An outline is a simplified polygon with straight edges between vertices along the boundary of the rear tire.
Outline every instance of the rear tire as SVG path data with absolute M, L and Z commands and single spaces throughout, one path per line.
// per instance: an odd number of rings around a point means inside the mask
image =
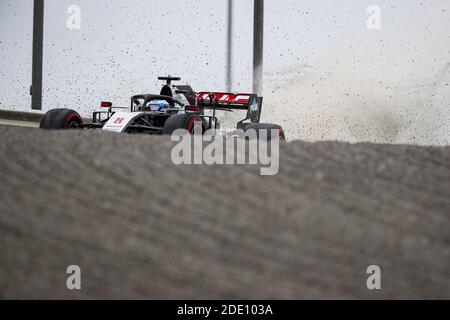
M 78 128 L 82 123 L 82 119 L 80 115 L 76 111 L 69 109 L 62 108 L 53 109 L 48 111 L 43 117 L 40 123 L 40 128 L 47 129 L 65 129 Z
M 166 121 L 163 128 L 163 134 L 167 135 L 171 135 L 175 130 L 180 129 L 186 129 L 189 133 L 193 133 L 194 127 L 195 122 L 202 122 L 202 131 L 204 131 L 204 126 L 202 118 L 198 114 L 192 113 L 185 113 L 183 114 L 177 114 L 170 117 Z
M 286 141 L 285 136 L 283 128 L 279 125 L 275 124 L 263 123 L 250 123 L 245 127 L 245 131 L 247 131 L 251 129 L 255 130 L 258 139 L 260 135 L 261 130 L 267 130 L 267 135 L 269 140 L 270 140 L 276 137 L 272 135 L 271 129 L 272 130 L 277 130 L 279 134 L 279 139 L 283 141 Z

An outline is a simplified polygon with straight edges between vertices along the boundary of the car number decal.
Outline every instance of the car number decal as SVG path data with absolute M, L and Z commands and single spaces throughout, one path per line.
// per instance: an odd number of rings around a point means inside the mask
M 123 132 L 132 121 L 134 119 L 138 116 L 142 114 L 142 112 L 115 112 L 105 124 L 102 129 L 102 130 L 114 132 Z

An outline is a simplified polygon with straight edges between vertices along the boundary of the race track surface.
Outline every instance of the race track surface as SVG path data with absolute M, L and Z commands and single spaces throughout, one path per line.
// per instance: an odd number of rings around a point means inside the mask
M 259 168 L 252 166 L 174 166 L 170 159 L 171 143 L 167 137 L 138 136 L 82 131 L 46 131 L 38 129 L 0 126 L 0 298 L 157 298 L 182 299 L 250 298 L 261 299 L 339 298 L 450 298 L 450 147 L 444 148 L 326 142 L 315 143 L 293 142 L 281 146 L 280 173 L 275 176 L 259 176 Z M 69 291 L 66 287 L 66 267 L 73 264 L 80 265 L 82 272 L 82 291 Z M 366 286 L 366 268 L 373 264 L 381 266 L 383 290 L 369 291 Z

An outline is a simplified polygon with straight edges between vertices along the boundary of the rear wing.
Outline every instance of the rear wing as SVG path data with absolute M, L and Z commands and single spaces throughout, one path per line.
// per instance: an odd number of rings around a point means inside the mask
M 259 122 L 261 113 L 263 98 L 259 97 L 255 94 L 238 94 L 218 92 L 199 92 L 198 95 L 198 104 L 200 108 L 223 109 L 230 109 L 247 110 L 247 118 L 241 121 L 249 120 L 253 123 L 255 122 Z

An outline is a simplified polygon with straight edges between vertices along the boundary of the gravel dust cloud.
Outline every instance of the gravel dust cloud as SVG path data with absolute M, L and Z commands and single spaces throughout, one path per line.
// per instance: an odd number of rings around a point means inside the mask
M 367 141 L 381 143 L 400 143 L 430 145 L 445 145 L 450 143 L 450 115 L 448 103 L 449 99 L 450 62 L 442 63 L 436 62 L 420 67 L 421 73 L 415 72 L 417 67 L 410 61 L 394 64 L 387 59 L 377 59 L 373 65 L 369 59 L 359 59 L 357 55 L 348 54 L 340 57 L 295 65 L 275 73 L 267 73 L 267 90 L 271 94 L 266 94 L 264 114 L 266 119 L 281 123 L 285 128 L 290 139 L 319 140 Z M 285 113 L 280 110 L 288 111 L 289 117 L 285 118 Z

